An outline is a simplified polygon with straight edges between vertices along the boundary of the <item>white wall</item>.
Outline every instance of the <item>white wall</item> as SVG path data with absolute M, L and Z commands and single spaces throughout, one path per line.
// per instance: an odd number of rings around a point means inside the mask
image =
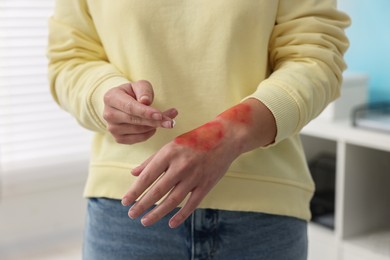
M 0 203 L 0 259 L 10 259 L 14 256 L 23 254 L 32 253 L 43 248 L 70 241 L 82 241 L 83 227 L 85 219 L 86 201 L 82 196 L 83 189 L 87 170 L 87 162 L 79 162 L 78 164 L 68 165 L 58 165 L 59 172 L 51 175 L 47 172 L 38 178 L 28 180 L 25 175 L 24 180 L 19 180 L 11 181 L 3 180 L 2 191 L 2 197 Z

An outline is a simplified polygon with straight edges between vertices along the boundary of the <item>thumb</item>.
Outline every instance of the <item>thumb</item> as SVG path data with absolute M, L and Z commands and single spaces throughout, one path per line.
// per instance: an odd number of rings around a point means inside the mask
M 145 105 L 151 105 L 153 101 L 154 97 L 154 92 L 151 83 L 145 80 L 141 80 L 133 83 L 132 84 L 132 88 L 135 95 L 136 100 L 141 103 Z

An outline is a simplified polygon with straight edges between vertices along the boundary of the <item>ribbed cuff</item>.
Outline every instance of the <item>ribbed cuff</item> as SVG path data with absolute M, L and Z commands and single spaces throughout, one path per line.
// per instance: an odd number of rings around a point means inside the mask
M 277 129 L 277 133 L 275 142 L 266 147 L 273 146 L 282 140 L 294 134 L 297 130 L 300 117 L 300 113 L 299 108 L 297 102 L 294 98 L 292 93 L 279 82 L 275 80 L 268 79 L 262 82 L 254 93 L 244 99 L 253 98 L 257 99 L 263 103 L 272 113 L 276 121 Z

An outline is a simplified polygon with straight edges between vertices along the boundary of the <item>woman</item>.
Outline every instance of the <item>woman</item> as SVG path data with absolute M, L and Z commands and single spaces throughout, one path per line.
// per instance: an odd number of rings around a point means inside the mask
M 89 198 L 83 257 L 87 259 L 307 259 L 307 222 L 310 218 L 309 204 L 314 188 L 306 163 L 299 137 L 300 130 L 338 96 L 345 64 L 342 56 L 349 45 L 344 33 L 350 18 L 336 10 L 336 1 L 329 0 L 317 1 L 307 0 L 251 1 L 205 1 L 175 0 L 159 1 L 57 0 L 55 12 L 50 20 L 49 65 L 52 95 L 62 108 L 68 111 L 85 127 L 95 132 L 85 196 Z

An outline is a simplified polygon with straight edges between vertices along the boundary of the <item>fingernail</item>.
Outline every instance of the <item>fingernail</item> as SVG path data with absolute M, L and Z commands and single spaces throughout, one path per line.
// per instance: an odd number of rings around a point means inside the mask
M 128 206 L 130 204 L 127 198 L 123 198 L 121 202 L 123 206 Z
M 132 208 L 131 207 L 128 213 L 128 215 L 131 219 L 135 219 L 137 216 L 135 215 L 137 215 L 134 209 Z
M 171 121 L 164 121 L 162 124 L 163 127 L 166 128 L 173 128 L 173 122 Z
M 175 222 L 176 221 L 171 219 L 169 222 L 169 224 L 168 224 L 171 229 L 173 229 L 177 227 L 177 223 Z
M 160 113 L 153 113 L 152 116 L 153 119 L 156 120 L 162 120 L 162 114 Z
M 145 217 L 141 219 L 141 222 L 144 227 L 145 225 L 145 227 L 150 225 L 150 219 L 147 217 Z

